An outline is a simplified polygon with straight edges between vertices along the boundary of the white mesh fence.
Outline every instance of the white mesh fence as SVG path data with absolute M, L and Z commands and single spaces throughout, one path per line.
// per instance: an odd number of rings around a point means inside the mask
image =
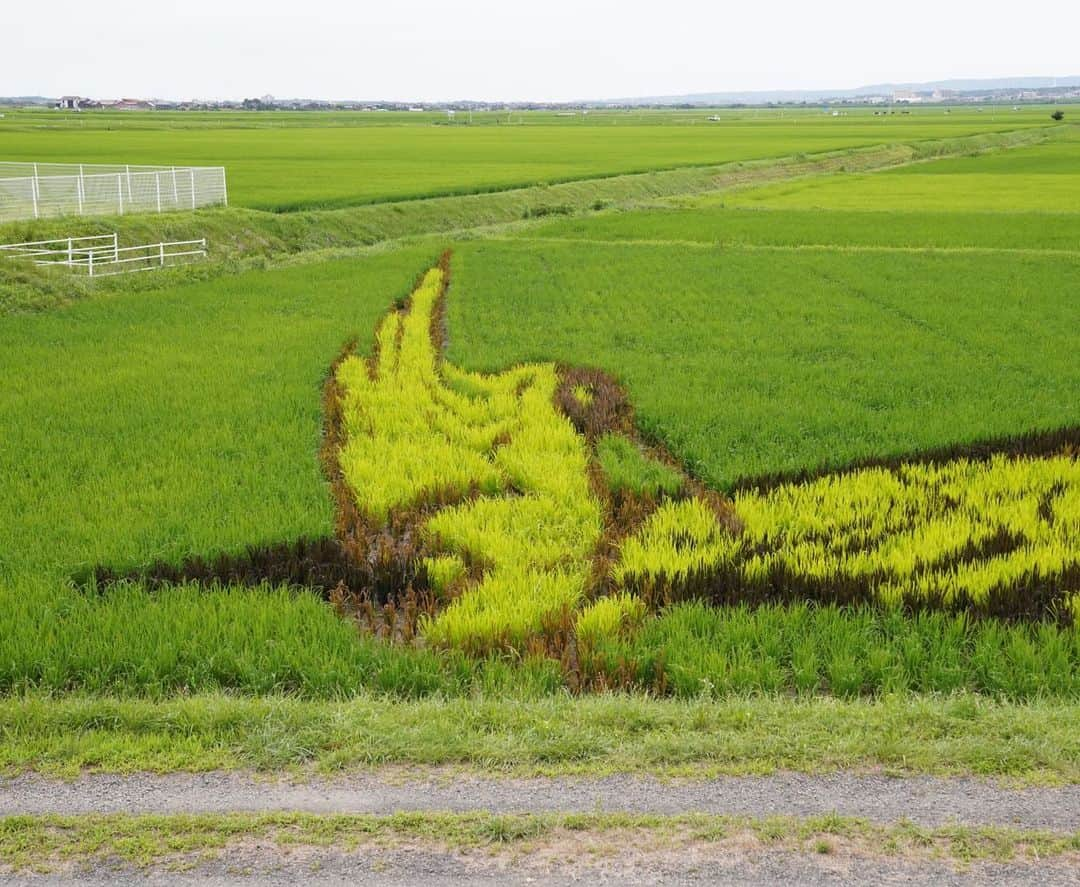
M 114 165 L 6 162 L 0 162 L 0 222 L 58 216 L 105 215 L 186 210 L 228 203 L 224 167 L 158 167 Z

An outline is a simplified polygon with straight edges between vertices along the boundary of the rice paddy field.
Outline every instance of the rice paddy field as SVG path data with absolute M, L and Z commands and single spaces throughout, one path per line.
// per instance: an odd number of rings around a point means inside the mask
M 0 120 L 0 156 L 58 162 L 175 164 L 227 166 L 233 205 L 271 210 L 340 207 L 397 199 L 471 193 L 661 169 L 701 166 L 915 140 L 943 139 L 1045 126 L 1049 108 L 922 113 L 875 117 L 865 108 L 836 119 L 816 111 L 592 112 L 567 119 L 550 114 L 476 114 L 472 125 L 448 125 L 435 115 L 404 112 L 333 114 L 267 114 L 190 113 L 168 114 L 14 112 Z M 708 121 L 719 113 L 722 122 Z
M 216 226 L 223 240 L 261 239 L 263 249 L 218 255 L 202 267 L 84 286 L 16 264 L 0 267 L 0 358 L 0 692 L 13 698 L 169 700 L 207 693 L 331 702 L 355 697 L 516 700 L 615 692 L 716 701 L 757 697 L 826 706 L 843 699 L 1072 705 L 1080 693 L 1080 136 L 1041 109 L 932 112 L 892 117 L 726 112 L 713 124 L 694 114 L 480 117 L 472 128 L 402 115 L 143 116 L 12 114 L 0 123 L 0 159 L 225 163 L 238 210 L 207 211 L 159 223 Z M 625 191 L 494 219 L 457 197 L 453 223 L 350 241 L 349 214 L 375 202 L 389 219 L 401 200 L 605 176 L 619 189 L 623 174 L 754 161 L 735 173 L 653 196 Z M 769 164 L 823 152 L 841 158 L 824 170 Z M 878 145 L 912 145 L 911 153 L 867 156 Z

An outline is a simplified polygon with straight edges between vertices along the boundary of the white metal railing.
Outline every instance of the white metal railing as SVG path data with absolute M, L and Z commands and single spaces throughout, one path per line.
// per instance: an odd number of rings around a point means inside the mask
M 134 213 L 190 210 L 212 205 L 227 205 L 228 201 L 224 167 L 197 167 L 187 166 L 161 167 L 0 161 L 0 222 L 64 215 L 121 215 Z
M 0 245 L 0 252 L 13 256 L 32 257 L 46 255 L 66 254 L 70 258 L 88 251 L 98 251 L 107 250 L 115 253 L 118 248 L 118 234 L 101 235 Z
M 118 236 L 115 234 L 1 245 L 0 253 L 13 258 L 26 258 L 41 266 L 59 265 L 85 271 L 90 278 L 138 271 L 152 270 L 182 263 L 175 260 L 207 257 L 207 242 L 205 238 L 197 240 L 163 242 L 126 247 L 119 247 Z

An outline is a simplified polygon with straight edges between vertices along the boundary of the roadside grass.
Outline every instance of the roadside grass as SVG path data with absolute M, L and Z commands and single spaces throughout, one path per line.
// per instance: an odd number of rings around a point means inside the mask
M 883 458 L 961 442 L 1074 425 L 1080 372 L 1071 356 L 1080 342 L 1080 305 L 1064 297 L 1080 274 L 1080 258 L 997 255 L 811 252 L 763 253 L 752 250 L 688 250 L 675 246 L 471 241 L 455 249 L 455 288 L 449 301 L 450 359 L 466 368 L 489 371 L 529 359 L 605 368 L 628 387 L 644 432 L 664 441 L 702 479 L 723 489 L 758 475 L 842 466 L 868 456 Z
M 589 860 L 633 846 L 641 854 L 672 852 L 722 852 L 727 848 L 784 850 L 803 854 L 839 851 L 873 857 L 940 860 L 962 870 L 973 863 L 989 861 L 1046 860 L 1080 851 L 1080 835 L 1000 827 L 945 826 L 926 828 L 907 823 L 877 824 L 861 819 L 833 815 L 805 818 L 778 816 L 766 818 L 697 814 L 663 816 L 596 812 L 588 814 L 404 813 L 385 815 L 248 814 L 145 816 L 113 815 L 14 817 L 0 819 L 0 865 L 12 870 L 45 873 L 75 865 L 111 863 L 138 868 L 167 866 L 172 871 L 190 869 L 218 857 L 240 841 L 255 840 L 283 853 L 306 847 L 348 854 L 364 849 L 422 848 L 439 852 L 500 854 L 533 853 L 555 844 L 564 848 L 588 840 L 588 854 L 568 862 L 588 867 Z
M 814 773 L 841 771 L 882 772 L 892 775 L 974 775 L 1026 784 L 1074 784 L 1080 781 L 1080 705 L 1055 698 L 1008 704 L 972 694 L 888 695 L 871 701 L 772 696 L 662 700 L 639 694 L 556 695 L 525 701 L 495 694 L 407 701 L 375 697 L 336 702 L 312 702 L 275 694 L 250 699 L 213 693 L 157 700 L 71 695 L 21 694 L 0 698 L 0 771 L 9 774 L 32 771 L 72 778 L 85 770 L 114 773 L 228 770 L 293 771 L 299 776 L 374 766 L 442 766 L 492 774 L 599 775 L 617 772 L 677 776 L 754 775 L 786 770 Z

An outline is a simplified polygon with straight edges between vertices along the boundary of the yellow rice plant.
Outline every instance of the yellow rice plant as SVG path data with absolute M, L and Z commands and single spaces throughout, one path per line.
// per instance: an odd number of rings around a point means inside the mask
M 389 314 L 377 328 L 375 356 L 369 362 L 353 356 L 339 366 L 337 378 L 344 390 L 343 412 L 346 437 L 338 461 L 366 519 L 385 524 L 395 511 L 455 500 L 426 519 L 422 528 L 431 556 L 424 559 L 429 580 L 437 592 L 453 595 L 449 607 L 423 625 L 427 641 L 479 653 L 500 649 L 521 649 L 551 621 L 578 608 L 583 600 L 590 558 L 601 534 L 601 507 L 588 487 L 588 445 L 553 405 L 558 379 L 554 364 L 524 365 L 493 376 L 466 372 L 441 361 L 431 337 L 432 319 L 445 282 L 442 269 L 429 270 L 412 296 L 407 310 Z
M 723 600 L 816 596 L 828 600 L 875 600 L 882 603 L 967 609 L 1002 615 L 1076 614 L 1080 603 L 1080 462 L 1070 455 L 1037 458 L 997 455 L 986 461 L 959 459 L 941 464 L 903 464 L 896 468 L 871 468 L 739 495 L 733 503 L 744 528 L 740 535 L 722 534 L 709 526 L 705 509 L 693 501 L 664 504 L 623 547 L 615 579 L 628 588 L 652 587 L 660 576 L 669 599 L 689 586 Z
M 365 518 L 375 526 L 387 525 L 395 514 L 418 514 L 427 580 L 448 606 L 422 623 L 427 642 L 479 653 L 522 648 L 573 625 L 583 648 L 640 621 L 644 608 L 684 597 L 706 597 L 721 602 L 803 599 L 929 606 L 1017 615 L 1080 612 L 1080 464 L 1072 454 L 1049 458 L 1006 457 L 865 469 L 738 495 L 734 504 L 741 532 L 722 525 L 705 497 L 682 492 L 660 498 L 635 532 L 622 540 L 608 585 L 616 594 L 593 603 L 585 600 L 604 530 L 604 512 L 590 485 L 590 442 L 555 405 L 560 378 L 553 364 L 527 364 L 493 375 L 466 372 L 442 361 L 432 338 L 432 325 L 446 280 L 441 267 L 427 272 L 404 310 L 389 313 L 377 327 L 375 355 L 368 361 L 351 356 L 338 366 L 345 436 L 338 462 Z M 593 392 L 583 383 L 571 391 L 574 402 L 587 405 Z

